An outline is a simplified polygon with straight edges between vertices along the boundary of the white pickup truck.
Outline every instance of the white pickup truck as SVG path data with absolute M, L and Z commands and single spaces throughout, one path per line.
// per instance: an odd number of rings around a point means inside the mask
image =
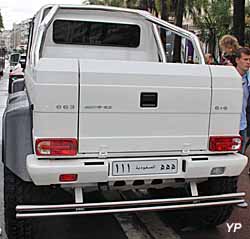
M 25 78 L 14 81 L 3 119 L 3 152 L 4 174 L 5 222 L 8 239 L 31 238 L 33 222 L 26 218 L 49 216 L 72 215 L 84 215 L 106 213 L 187 209 L 192 210 L 190 223 L 205 226 L 215 226 L 227 220 L 232 211 L 233 205 L 244 202 L 244 192 L 237 192 L 237 180 L 247 163 L 247 157 L 238 153 L 241 147 L 241 139 L 239 135 L 239 125 L 242 101 L 242 86 L 240 77 L 233 67 L 206 65 L 198 38 L 193 34 L 155 17 L 144 11 L 100 6 L 46 5 L 36 14 L 31 24 L 25 73 Z M 87 203 L 83 200 L 83 192 L 89 190 L 113 190 L 163 188 L 186 188 L 187 194 L 182 197 L 113 202 Z M 64 189 L 73 193 L 74 199 L 70 202 L 62 197 L 60 201 L 52 203 L 53 195 Z

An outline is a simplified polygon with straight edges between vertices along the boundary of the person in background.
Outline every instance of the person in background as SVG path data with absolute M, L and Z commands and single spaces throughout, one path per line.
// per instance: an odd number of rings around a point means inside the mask
M 248 147 L 250 144 L 250 98 L 249 96 L 246 110 L 247 127 L 247 140 L 245 148 L 245 153 L 246 155 L 250 155 L 250 148 Z M 250 175 L 250 166 L 248 169 L 248 175 Z
M 212 55 L 213 54 L 207 53 L 205 54 L 205 58 L 206 64 L 210 65 L 213 64 L 214 64 L 214 59 Z
M 223 65 L 236 66 L 235 57 L 236 59 L 236 52 L 239 47 L 240 47 L 237 38 L 231 35 L 225 35 L 220 39 L 219 44 L 219 45 L 221 53 L 221 59 L 220 63 Z
M 245 148 L 245 153 L 246 155 L 250 155 L 250 148 L 248 147 L 250 144 L 250 98 L 249 96 L 246 110 L 247 127 L 247 140 L 248 138 Z M 250 176 L 250 169 L 249 167 L 248 173 Z
M 243 95 L 242 110 L 240 121 L 240 132 L 239 132 L 242 137 L 243 140 L 241 153 L 244 154 L 245 152 L 246 145 L 247 141 L 247 125 L 246 110 L 250 93 L 250 77 L 249 73 L 250 63 L 250 49 L 245 47 L 243 47 L 238 49 L 235 53 L 235 55 L 236 69 L 242 78 Z
M 194 64 L 194 62 L 191 56 L 188 56 L 187 63 L 190 64 Z

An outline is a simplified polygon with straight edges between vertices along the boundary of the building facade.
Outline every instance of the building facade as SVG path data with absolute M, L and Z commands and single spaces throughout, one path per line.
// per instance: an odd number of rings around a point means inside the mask
M 1 32 L 0 33 L 0 47 L 2 48 L 6 48 L 7 51 L 10 52 L 14 49 L 21 50 L 25 51 L 27 48 L 29 31 L 29 27 L 30 25 L 31 19 L 27 19 L 18 24 L 14 23 L 13 25 L 13 29 L 11 30 L 5 30 Z
M 1 32 L 0 33 L 0 48 L 5 48 L 7 50 L 11 49 L 11 37 L 12 31 L 10 30 L 5 30 Z
M 14 22 L 11 36 L 12 48 L 15 49 L 22 49 L 26 50 L 27 48 L 29 32 L 29 30 L 31 19 L 27 19 L 21 22 L 22 23 L 16 24 Z

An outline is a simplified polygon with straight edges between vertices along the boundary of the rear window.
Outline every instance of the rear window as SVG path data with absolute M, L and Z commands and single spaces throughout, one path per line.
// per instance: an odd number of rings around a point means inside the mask
M 140 40 L 140 27 L 136 25 L 128 24 L 109 23 L 101 22 L 79 21 L 60 20 L 56 20 L 53 24 L 53 41 L 58 44 L 67 44 L 88 45 L 105 46 L 124 47 L 128 47 L 135 48 L 139 46 Z
M 13 62 L 17 63 L 18 62 L 20 58 L 20 54 L 18 53 L 14 54 L 16 53 L 10 55 L 10 61 Z

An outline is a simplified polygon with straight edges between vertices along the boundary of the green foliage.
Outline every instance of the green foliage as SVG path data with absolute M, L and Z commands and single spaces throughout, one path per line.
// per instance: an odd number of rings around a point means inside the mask
M 160 0 L 84 0 L 81 2 L 84 4 L 89 3 L 87 4 L 102 5 L 117 7 L 125 7 L 130 8 L 141 9 L 146 10 L 152 13 L 157 16 L 159 11 L 158 10 L 156 5 L 158 1 L 158 4 Z
M 230 0 L 211 0 L 213 1 L 208 1 L 204 7 L 203 8 L 203 12 L 201 15 L 194 17 L 194 24 L 200 29 L 201 35 L 200 33 L 200 38 L 202 41 L 207 43 L 209 47 L 209 52 L 213 54 L 214 56 L 216 49 L 216 47 L 221 36 L 232 33 L 231 32 L 232 22 L 232 1 Z
M 155 0 L 155 4 L 156 8 L 159 13 L 161 12 L 161 0 Z
M 202 41 L 208 43 L 210 52 L 214 53 L 218 40 L 222 35 L 231 33 L 232 21 L 232 0 L 181 0 L 185 1 L 185 5 L 184 14 L 185 16 L 193 19 L 194 24 L 200 31 L 200 37 Z M 170 15 L 176 17 L 176 10 L 179 2 L 176 0 L 84 0 L 89 2 L 91 4 L 97 4 L 113 6 L 121 7 L 125 7 L 146 9 L 154 13 L 158 13 L 161 15 L 165 15 L 168 20 Z M 246 15 L 250 15 L 250 6 L 246 10 Z M 161 9 L 164 4 L 162 3 L 166 3 L 166 9 Z M 154 10 L 150 9 L 150 4 L 153 5 Z
M 138 5 L 138 1 L 136 0 L 125 0 L 127 1 L 121 0 L 88 0 L 89 4 L 99 5 L 103 5 L 117 7 L 134 7 Z
M 231 29 L 232 20 L 231 7 L 231 0 L 214 0 L 207 5 L 207 8 L 204 8 L 204 15 L 196 18 L 196 20 L 195 24 L 200 28 L 202 32 L 204 32 L 208 31 L 208 34 L 210 34 L 213 32 L 216 34 L 216 37 L 220 38 L 222 35 L 230 33 Z M 207 35 L 207 34 L 203 34 L 202 36 L 205 40 L 210 38 L 211 36 Z
M 245 8 L 245 15 L 249 17 L 250 17 L 250 1 L 247 1 L 247 4 Z
M 196 24 L 198 23 L 200 18 L 203 14 L 206 9 L 208 8 L 211 1 L 209 0 L 186 0 L 185 5 L 185 13 L 184 13 L 186 17 L 189 16 L 193 18 L 194 24 Z
M 98 5 L 105 5 L 109 6 L 122 7 L 124 2 L 120 0 L 89 0 L 90 5 L 91 4 Z
M 1 31 L 4 27 L 1 13 L 1 8 L 0 11 L 0 33 Z
M 248 0 L 247 3 L 247 4 L 245 8 L 245 16 L 246 20 L 245 25 L 245 45 L 249 47 L 250 45 L 250 1 Z

